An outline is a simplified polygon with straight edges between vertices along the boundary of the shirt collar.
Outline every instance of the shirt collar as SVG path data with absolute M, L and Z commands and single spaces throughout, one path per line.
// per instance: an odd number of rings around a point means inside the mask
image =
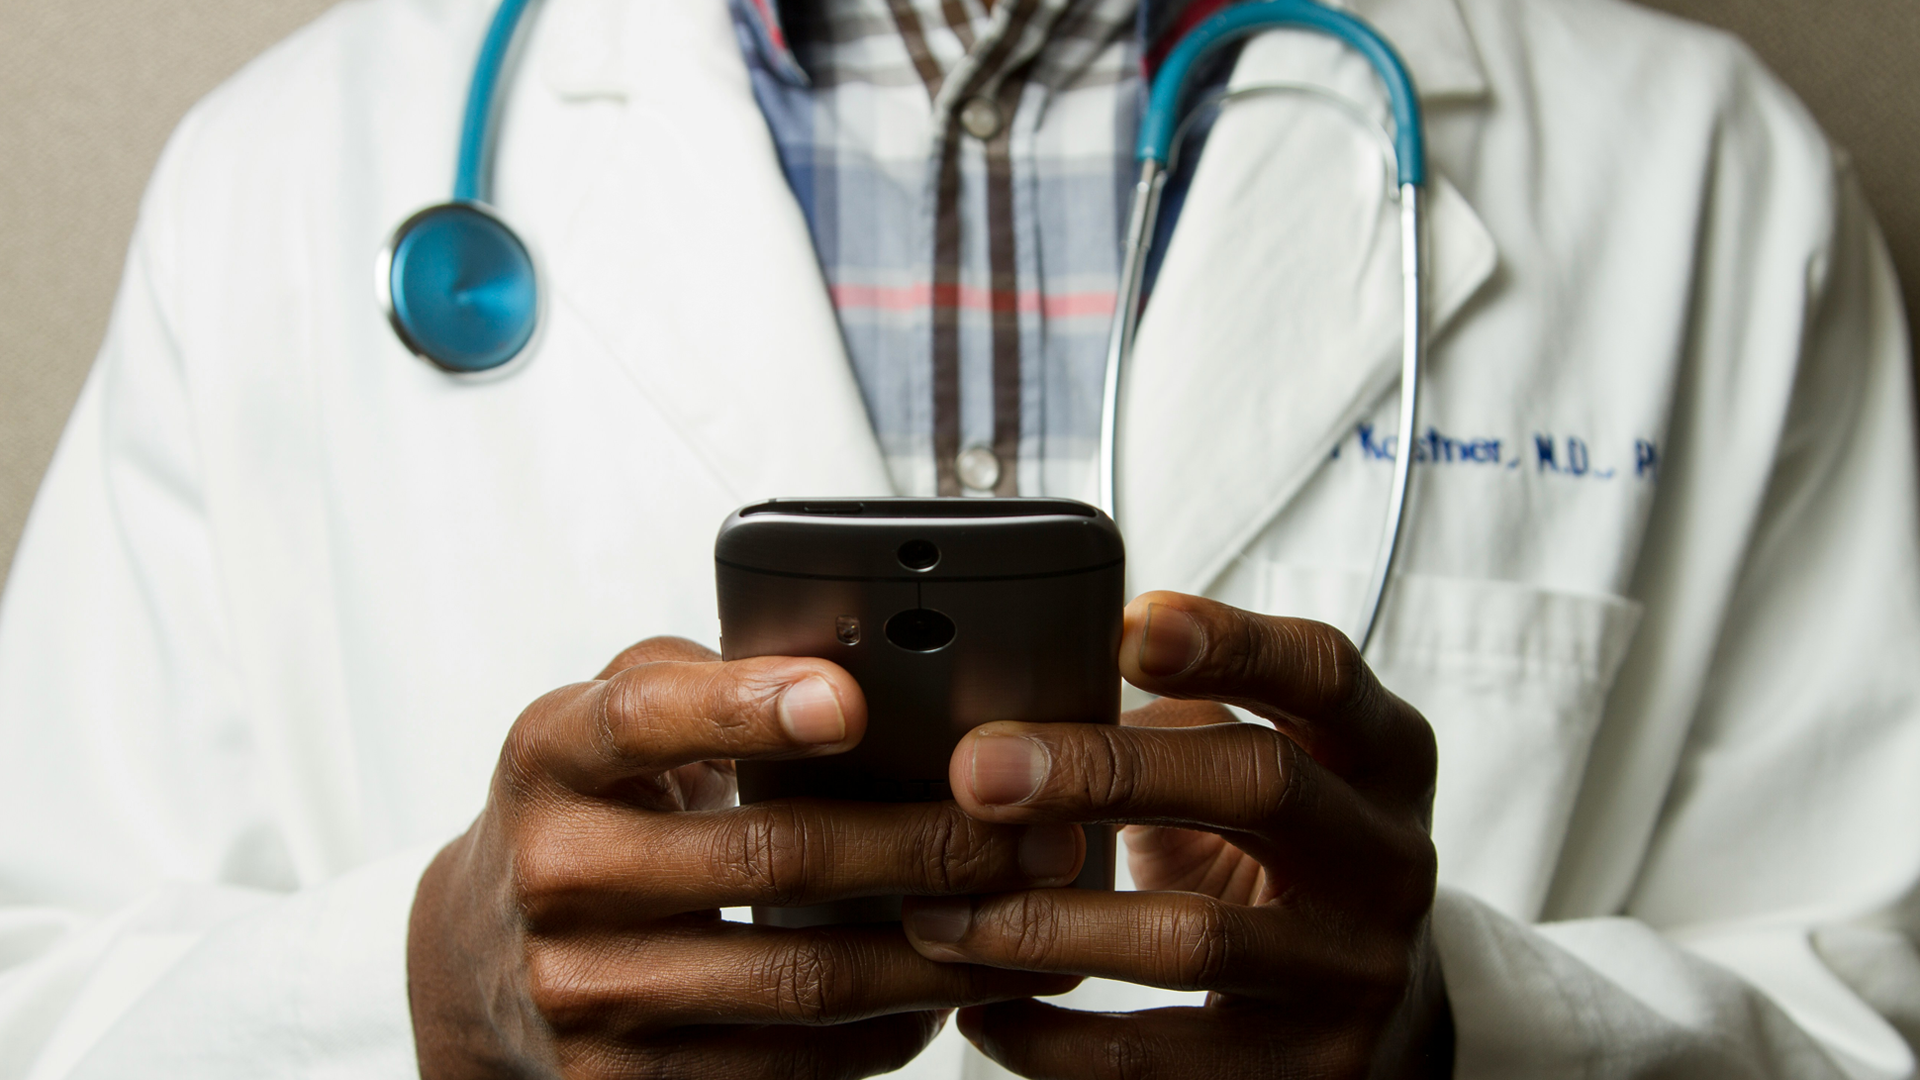
M 804 87 L 810 84 L 808 74 L 798 60 L 788 29 L 790 20 L 781 10 L 789 5 L 776 0 L 727 0 L 736 10 L 736 24 L 748 27 L 753 36 L 752 47 L 758 51 L 766 68 L 783 81 L 795 86 Z
M 1134 0 L 997 0 L 990 12 L 961 0 L 728 0 L 743 41 L 762 70 L 799 89 L 826 76 L 816 68 L 833 49 L 822 39 L 855 38 L 884 23 L 890 34 L 910 38 L 909 51 L 939 69 L 937 76 L 921 71 L 935 97 L 954 74 L 966 74 L 971 93 L 989 91 L 1001 78 L 1039 58 L 1025 80 L 1045 86 L 1074 76 L 1109 36 L 1108 31 L 1131 22 Z M 951 47 L 955 38 L 967 53 L 956 57 Z M 937 39 L 943 47 L 928 48 Z
M 1487 94 L 1487 82 L 1482 62 L 1457 0 L 1353 0 L 1348 6 L 1378 27 L 1404 57 L 1423 99 L 1475 99 Z M 546 81 L 565 98 L 624 96 L 629 82 L 625 69 L 625 46 L 629 19 L 644 17 L 626 0 L 553 0 L 541 17 L 548 24 L 539 62 Z M 776 0 L 727 0 L 751 17 L 736 22 L 756 29 L 750 46 L 766 50 L 767 69 L 805 86 L 805 73 L 794 58 Z
M 1457 0 L 1331 0 L 1333 6 L 1347 8 L 1373 24 L 1386 36 L 1405 61 L 1423 100 L 1482 97 L 1488 90 L 1484 68 Z M 806 86 L 806 74 L 795 57 L 780 8 L 803 0 L 731 0 L 748 18 L 741 21 L 755 28 L 755 47 L 760 49 L 770 71 L 795 85 Z M 1148 0 L 1143 12 L 1158 43 L 1156 53 L 1165 51 L 1179 35 L 1231 0 Z

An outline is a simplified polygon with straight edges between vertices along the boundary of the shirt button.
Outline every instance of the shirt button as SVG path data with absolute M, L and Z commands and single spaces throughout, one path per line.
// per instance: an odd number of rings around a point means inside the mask
M 961 125 L 969 134 L 983 141 L 993 138 L 1001 130 L 1002 118 L 1000 109 L 993 101 L 983 95 L 967 99 L 960 112 Z
M 974 446 L 960 453 L 955 460 L 956 472 L 962 484 L 968 489 L 974 491 L 993 491 L 1000 479 L 1002 467 L 997 455 L 990 449 L 984 446 Z

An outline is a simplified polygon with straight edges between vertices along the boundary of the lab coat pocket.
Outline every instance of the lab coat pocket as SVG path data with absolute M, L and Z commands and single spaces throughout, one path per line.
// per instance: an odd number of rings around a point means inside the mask
M 1640 618 L 1641 604 L 1620 597 L 1560 591 L 1512 582 L 1414 575 L 1396 575 L 1368 661 L 1386 686 L 1422 712 L 1435 730 L 1440 761 L 1433 826 L 1442 883 L 1468 891 L 1516 917 L 1532 919 L 1544 901 L 1608 693 Z M 1358 606 L 1361 583 L 1358 575 L 1300 572 L 1269 565 L 1262 575 L 1264 610 L 1324 618 Z

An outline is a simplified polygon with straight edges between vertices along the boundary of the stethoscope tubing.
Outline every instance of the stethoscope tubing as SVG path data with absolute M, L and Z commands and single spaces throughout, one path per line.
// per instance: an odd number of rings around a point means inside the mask
M 1310 0 L 1257 0 L 1228 8 L 1207 19 L 1176 44 L 1153 81 L 1135 150 L 1140 169 L 1128 218 L 1122 269 L 1103 377 L 1098 498 L 1102 508 L 1117 519 L 1120 511 L 1116 481 L 1120 401 L 1141 314 L 1141 296 L 1164 185 L 1190 124 L 1181 120 L 1186 86 L 1198 64 L 1215 50 L 1259 31 L 1283 28 L 1309 29 L 1335 37 L 1367 58 L 1386 86 L 1395 124 L 1391 142 L 1401 211 L 1404 303 L 1400 409 L 1392 491 L 1381 541 L 1367 589 L 1359 638 L 1363 652 L 1373 639 L 1407 516 L 1424 342 L 1422 279 L 1423 197 L 1425 149 L 1419 102 L 1406 68 L 1388 42 L 1361 19 Z M 447 368 L 448 362 L 422 341 L 392 298 L 394 251 L 413 225 L 438 209 L 475 211 L 523 252 L 526 247 L 490 208 L 489 153 L 500 80 L 530 0 L 501 0 L 486 33 L 465 102 L 452 203 L 420 212 L 401 227 L 377 262 L 383 308 L 407 348 Z M 536 299 L 515 325 L 538 324 L 537 273 L 528 254 L 522 271 Z M 1221 99 L 1222 105 L 1250 93 L 1293 90 L 1330 96 L 1317 88 L 1279 84 L 1237 90 Z M 509 360 L 525 357 L 523 341 Z
M 457 159 L 453 201 L 488 203 L 491 195 L 488 159 L 500 79 L 520 25 L 531 0 L 502 0 L 493 17 L 476 61 L 463 113 L 461 135 Z
M 1425 148 L 1419 102 L 1406 67 L 1385 39 L 1359 18 L 1307 0 L 1263 0 L 1226 9 L 1195 28 L 1173 48 L 1152 84 L 1136 150 L 1140 171 L 1132 194 L 1103 382 L 1097 499 L 1101 508 L 1118 521 L 1120 510 L 1117 485 L 1119 414 L 1125 374 L 1129 366 L 1141 315 L 1141 296 L 1165 182 L 1191 124 L 1181 118 L 1187 83 L 1200 60 L 1213 51 L 1256 32 L 1287 27 L 1327 33 L 1356 49 L 1372 64 L 1386 87 L 1396 127 L 1389 141 L 1395 168 L 1401 224 L 1403 314 L 1399 412 L 1393 476 L 1385 522 L 1361 609 L 1359 645 L 1363 653 L 1374 640 L 1388 584 L 1399 553 L 1408 510 L 1425 343 L 1423 279 Z M 1254 93 L 1291 89 L 1330 97 L 1318 88 L 1289 84 L 1240 88 L 1217 100 L 1222 105 Z

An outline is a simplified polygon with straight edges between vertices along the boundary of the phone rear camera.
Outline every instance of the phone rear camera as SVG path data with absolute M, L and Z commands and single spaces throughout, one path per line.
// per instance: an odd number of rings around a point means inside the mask
M 911 570 L 924 571 L 932 568 L 940 560 L 940 552 L 934 544 L 925 540 L 910 540 L 900 547 L 897 554 L 900 563 Z
M 951 619 L 937 611 L 922 608 L 902 611 L 890 618 L 885 627 L 885 633 L 889 641 L 903 649 L 918 652 L 933 652 L 948 645 L 955 638 L 956 628 Z

